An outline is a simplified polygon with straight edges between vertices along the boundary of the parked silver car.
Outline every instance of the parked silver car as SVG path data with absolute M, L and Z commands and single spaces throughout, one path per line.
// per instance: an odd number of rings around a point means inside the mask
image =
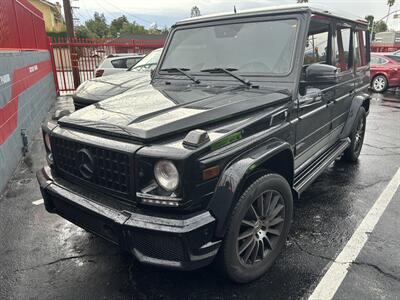
M 113 96 L 120 94 L 133 87 L 137 87 L 150 81 L 150 71 L 156 67 L 162 52 L 163 48 L 159 48 L 151 52 L 135 65 L 127 70 L 122 72 L 104 77 L 94 78 L 85 82 L 80 85 L 72 97 L 73 97 L 75 108 L 76 110 Z

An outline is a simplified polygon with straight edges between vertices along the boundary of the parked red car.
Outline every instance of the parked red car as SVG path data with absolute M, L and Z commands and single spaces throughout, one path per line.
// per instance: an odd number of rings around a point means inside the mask
M 372 53 L 371 56 L 370 68 L 371 72 L 371 87 L 374 92 L 382 93 L 389 88 L 400 87 L 400 57 L 392 54 L 393 53 Z

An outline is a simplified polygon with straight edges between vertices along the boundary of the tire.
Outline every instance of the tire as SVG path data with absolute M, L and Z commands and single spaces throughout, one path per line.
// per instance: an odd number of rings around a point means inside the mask
M 387 90 L 388 86 L 388 81 L 385 75 L 378 75 L 374 77 L 371 83 L 371 86 L 374 92 L 381 93 L 385 92 Z
M 357 161 L 361 151 L 365 134 L 366 124 L 366 112 L 364 107 L 360 107 L 358 112 L 354 123 L 353 128 L 349 137 L 350 137 L 351 142 L 348 148 L 344 152 L 342 157 L 344 161 L 351 162 L 355 162 Z
M 254 181 L 242 194 L 234 208 L 228 227 L 227 231 L 217 258 L 219 265 L 225 275 L 234 282 L 241 283 L 249 282 L 263 275 L 272 265 L 285 245 L 292 219 L 293 209 L 293 198 L 291 188 L 286 180 L 278 174 L 271 173 L 263 176 Z M 260 216 L 257 220 L 255 213 Z M 264 204 L 263 209 L 260 203 Z

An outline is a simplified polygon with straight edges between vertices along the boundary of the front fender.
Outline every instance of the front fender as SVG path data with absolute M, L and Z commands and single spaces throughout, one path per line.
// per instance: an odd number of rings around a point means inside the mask
M 358 95 L 353 98 L 349 113 L 345 124 L 340 135 L 340 138 L 347 138 L 350 134 L 353 127 L 354 122 L 357 115 L 358 111 L 365 101 L 369 101 L 370 97 L 368 94 L 364 93 Z
M 288 150 L 292 153 L 291 147 L 287 142 L 276 139 L 272 139 L 267 142 L 246 152 L 229 163 L 222 173 L 216 187 L 214 195 L 209 204 L 208 208 L 217 221 L 215 235 L 218 237 L 223 237 L 231 213 L 246 180 L 258 167 L 269 159 L 282 152 Z

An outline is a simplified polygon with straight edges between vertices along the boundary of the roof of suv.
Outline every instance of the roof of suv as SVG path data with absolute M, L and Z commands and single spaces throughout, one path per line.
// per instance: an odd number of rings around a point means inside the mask
M 365 25 L 368 25 L 367 21 L 360 17 L 350 15 L 346 15 L 346 13 L 335 13 L 330 10 L 322 8 L 313 7 L 306 5 L 296 5 L 291 5 L 273 6 L 261 8 L 245 10 L 239 10 L 235 13 L 232 8 L 232 12 L 215 14 L 201 16 L 182 20 L 183 21 L 179 21 L 174 25 L 182 25 L 187 24 L 204 22 L 208 21 L 225 19 L 248 16 L 282 13 L 309 12 L 333 17 L 354 22 Z

